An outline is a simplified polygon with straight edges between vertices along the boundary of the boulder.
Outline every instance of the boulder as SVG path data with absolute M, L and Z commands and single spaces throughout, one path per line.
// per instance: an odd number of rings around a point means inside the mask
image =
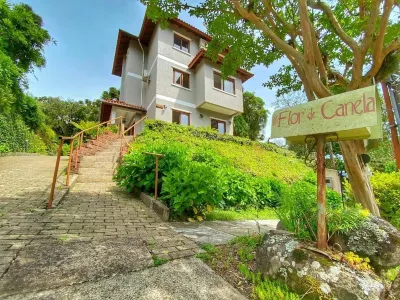
M 362 257 L 369 257 L 371 264 L 377 272 L 400 265 L 400 232 L 388 222 L 380 218 L 371 215 L 362 225 L 358 230 L 355 230 L 346 235 L 336 235 L 331 239 L 330 243 L 335 246 L 340 245 L 341 251 L 351 251 Z
M 301 295 L 305 295 L 309 299 L 324 299 L 331 298 L 351 300 L 352 299 L 361 299 L 378 300 L 383 294 L 384 290 L 384 286 L 377 276 L 372 273 L 356 271 L 345 264 L 331 260 L 328 256 L 295 238 L 290 232 L 275 230 L 265 234 L 263 241 L 256 254 L 256 269 L 268 278 L 286 283 L 291 289 Z
M 389 295 L 387 299 L 393 300 L 400 299 L 400 274 L 399 274 L 394 281 L 391 286 L 391 288 L 389 292 Z

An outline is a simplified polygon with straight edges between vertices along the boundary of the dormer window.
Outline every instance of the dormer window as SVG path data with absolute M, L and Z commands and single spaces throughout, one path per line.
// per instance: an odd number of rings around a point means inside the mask
M 187 53 L 190 53 L 190 41 L 179 35 L 175 33 L 174 36 L 174 47 L 177 48 L 177 49 Z

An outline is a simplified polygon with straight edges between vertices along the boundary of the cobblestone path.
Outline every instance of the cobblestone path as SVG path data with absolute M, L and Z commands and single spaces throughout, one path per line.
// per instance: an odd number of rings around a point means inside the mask
M 112 238 L 141 238 L 150 252 L 160 258 L 174 259 L 194 255 L 198 249 L 196 244 L 172 229 L 168 223 L 164 223 L 142 203 L 131 195 L 119 190 L 112 181 L 108 182 L 77 183 L 57 208 L 50 210 L 45 209 L 48 198 L 50 185 L 55 161 L 55 157 L 39 156 L 0 157 L 0 278 L 12 267 L 12 262 L 21 250 L 28 245 L 43 245 L 57 240 L 65 242 L 72 241 L 88 241 Z M 61 161 L 65 167 L 66 159 Z

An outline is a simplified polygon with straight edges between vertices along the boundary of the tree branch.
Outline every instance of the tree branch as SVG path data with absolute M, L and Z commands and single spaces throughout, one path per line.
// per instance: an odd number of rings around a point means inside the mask
M 358 49 L 358 45 L 356 41 L 344 32 L 338 21 L 334 15 L 331 9 L 327 4 L 322 2 L 318 0 L 317 1 L 309 0 L 308 0 L 308 4 L 311 8 L 323 11 L 329 20 L 335 31 L 342 40 L 354 51 Z
M 373 0 L 371 4 L 371 11 L 370 11 L 368 24 L 365 29 L 365 33 L 364 38 L 362 45 L 362 52 L 363 56 L 365 56 L 368 50 L 371 45 L 373 39 L 375 28 L 375 27 L 379 13 L 379 9 L 380 1 L 376 0 Z M 364 4 L 363 0 L 361 4 L 360 2 L 360 18 L 361 16 L 361 8 Z
M 308 101 L 312 101 L 315 100 L 315 96 L 309 83 L 305 72 L 292 56 L 287 56 L 289 60 L 295 69 L 303 84 L 304 90 L 306 94 Z
M 372 54 L 374 62 L 377 61 L 375 62 L 383 61 L 382 54 L 381 56 L 384 42 L 384 38 L 386 31 L 390 15 L 393 8 L 394 1 L 392 0 L 385 0 L 383 13 L 380 22 L 379 30 L 378 35 L 375 41 L 374 42 L 372 50 Z
M 252 12 L 248 12 L 247 10 L 243 8 L 238 0 L 231 0 L 235 8 L 242 17 L 247 20 L 251 22 L 274 42 L 277 46 L 280 49 L 287 55 L 293 56 L 296 60 L 300 62 L 304 61 L 304 58 L 302 54 L 289 45 L 275 34 L 263 21 Z

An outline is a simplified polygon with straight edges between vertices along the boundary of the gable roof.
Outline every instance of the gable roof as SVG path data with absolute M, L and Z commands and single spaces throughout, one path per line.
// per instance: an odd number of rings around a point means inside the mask
M 147 18 L 147 16 L 145 15 L 140 32 L 139 36 L 136 36 L 127 32 L 123 30 L 119 29 L 116 48 L 113 65 L 112 72 L 113 75 L 121 76 L 122 72 L 123 59 L 129 47 L 130 40 L 135 40 L 140 41 L 143 45 L 148 46 L 150 42 L 151 38 L 156 27 L 156 23 Z M 212 40 L 211 36 L 186 22 L 177 18 L 175 18 L 170 20 L 170 23 L 174 24 L 191 32 L 208 42 Z M 206 51 L 202 48 L 196 55 L 193 59 L 189 65 L 189 69 L 194 69 L 204 56 Z M 236 71 L 242 76 L 243 83 L 244 82 L 255 75 L 241 68 Z M 223 56 L 217 60 L 220 64 L 222 62 Z
M 135 110 L 146 112 L 146 110 L 144 107 L 131 104 L 122 101 L 111 99 L 104 99 L 103 98 L 102 103 L 106 104 L 110 104 L 112 105 Z
M 206 50 L 204 49 L 200 49 L 200 50 L 192 60 L 189 64 L 188 67 L 190 69 L 195 69 L 197 66 L 205 56 L 206 52 Z M 241 68 L 238 68 L 237 71 L 241 77 L 243 83 L 255 75 Z M 219 55 L 217 62 L 218 63 L 222 63 L 223 57 L 223 55 Z

